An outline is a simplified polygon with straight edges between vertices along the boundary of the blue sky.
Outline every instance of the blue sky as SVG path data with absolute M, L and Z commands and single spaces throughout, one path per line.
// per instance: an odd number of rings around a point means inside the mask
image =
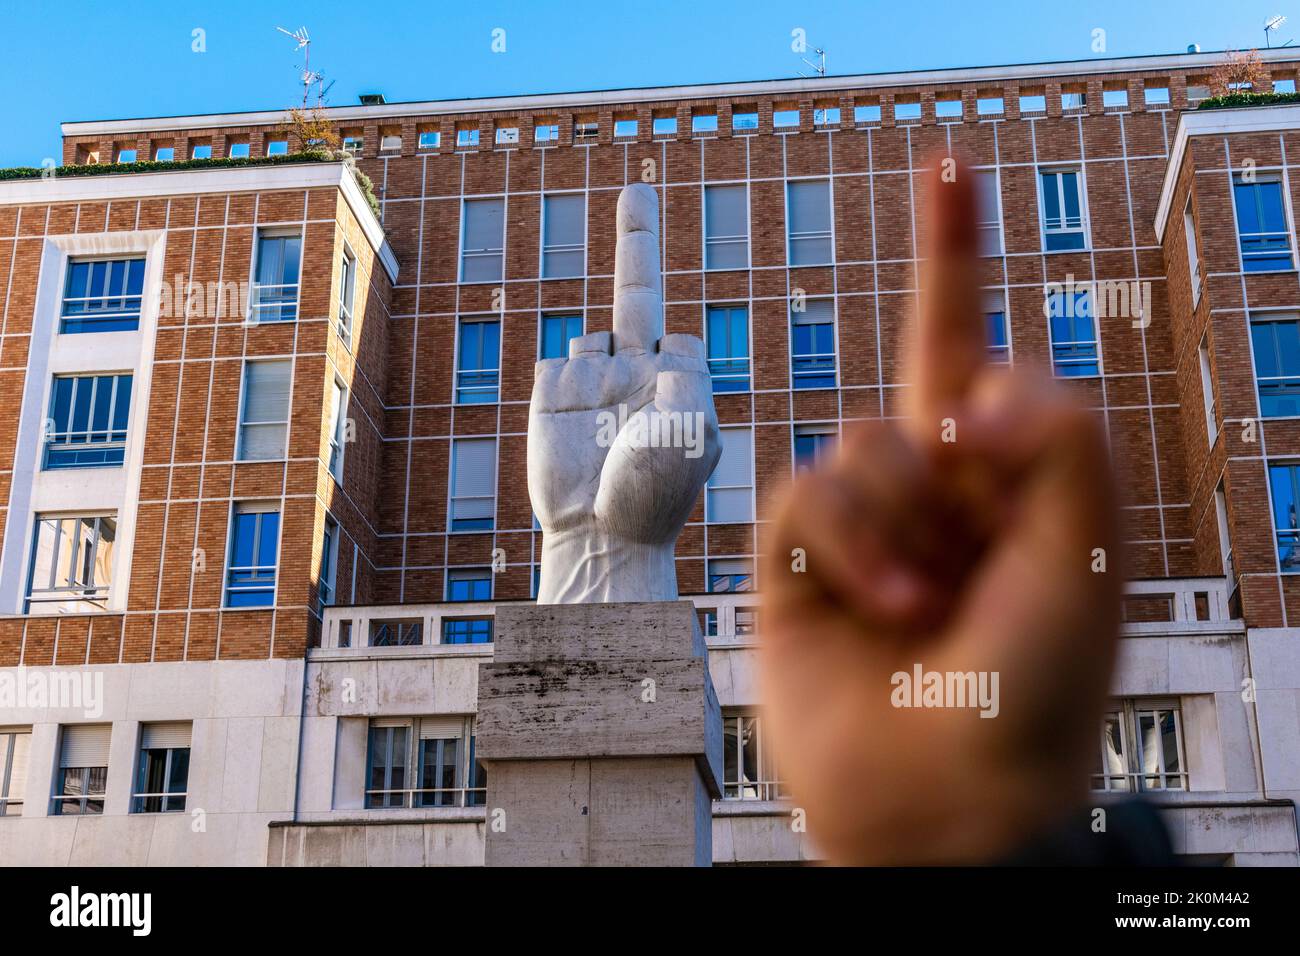
M 308 26 L 312 37 L 312 64 L 334 80 L 329 105 L 350 105 L 361 92 L 380 91 L 394 101 L 795 76 L 807 69 L 791 49 L 791 30 L 802 27 L 810 44 L 827 48 L 829 73 L 836 74 L 1179 52 L 1195 41 L 1204 50 L 1263 45 L 1262 23 L 1273 14 L 1289 15 L 1276 40 L 1300 39 L 1300 4 L 1282 0 L 1093 0 L 1086 4 L 976 0 L 961 2 L 831 2 L 684 0 L 421 0 L 354 0 L 350 2 L 67 0 L 57 3 L 9 1 L 0 15 L 0 88 L 4 97 L 0 137 L 0 167 L 36 164 L 59 153 L 60 121 L 283 108 L 300 97 L 293 43 L 273 28 Z M 505 29 L 505 53 L 492 52 L 492 31 Z M 1106 53 L 1093 52 L 1093 30 L 1105 29 Z M 195 29 L 203 30 L 207 52 L 192 51 Z

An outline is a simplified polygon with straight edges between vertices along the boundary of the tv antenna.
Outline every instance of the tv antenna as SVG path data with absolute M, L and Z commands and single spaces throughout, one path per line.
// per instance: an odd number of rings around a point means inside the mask
M 806 64 L 816 72 L 818 76 L 824 77 L 826 74 L 826 51 L 822 48 L 815 48 L 814 51 L 818 58 L 818 63 L 813 63 L 805 57 L 801 57 L 802 62 Z M 800 76 L 805 76 L 809 75 L 800 71 Z
M 302 108 L 306 110 L 310 94 L 310 89 L 313 84 L 318 85 L 317 102 L 317 108 L 323 104 L 324 97 L 328 90 L 334 84 L 332 80 L 328 87 L 322 87 L 324 76 L 321 72 L 312 71 L 310 67 L 310 48 L 311 40 L 306 27 L 301 27 L 296 31 L 292 32 L 281 27 L 276 27 L 277 31 L 282 33 L 294 40 L 296 44 L 295 51 L 304 50 L 304 63 L 301 75 L 301 80 L 303 87 Z
M 1266 48 L 1271 48 L 1271 33 L 1276 31 L 1286 22 L 1287 18 L 1285 15 L 1275 15 L 1267 20 L 1264 25 L 1264 31 L 1266 39 Z M 1293 43 L 1294 39 L 1289 39 L 1280 46 L 1286 47 Z

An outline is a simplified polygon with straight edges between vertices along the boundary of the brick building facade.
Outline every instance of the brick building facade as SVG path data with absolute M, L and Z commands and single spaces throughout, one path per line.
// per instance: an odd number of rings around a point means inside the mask
M 492 603 L 531 599 L 541 545 L 525 487 L 526 426 L 534 363 L 577 334 L 611 329 L 615 201 L 624 183 L 645 180 L 660 190 L 666 331 L 699 334 L 708 347 L 727 452 L 677 544 L 678 589 L 700 607 L 733 747 L 735 778 L 714 811 L 717 862 L 805 859 L 816 852 L 784 824 L 778 774 L 760 745 L 753 674 L 753 566 L 764 500 L 848 420 L 894 416 L 904 387 L 900 348 L 915 302 L 919 176 L 925 166 L 958 151 L 978 168 L 990 345 L 996 360 L 1054 368 L 1105 421 L 1124 495 L 1125 569 L 1132 582 L 1115 702 L 1099 752 L 1098 789 L 1155 791 L 1186 855 L 1229 862 L 1297 862 L 1294 796 L 1300 792 L 1300 656 L 1290 622 L 1300 597 L 1272 502 L 1300 443 L 1285 395 L 1290 327 L 1299 306 L 1291 170 L 1300 153 L 1300 106 L 1194 112 L 1219 54 L 1185 56 L 327 109 L 376 191 L 379 219 L 340 164 L 284 164 L 0 183 L 0 516 L 0 669 L 80 668 L 135 673 L 114 718 L 108 753 L 134 767 L 150 722 L 192 721 L 191 791 L 225 792 L 220 769 L 200 770 L 202 748 L 261 763 L 261 790 L 224 807 L 244 860 L 303 863 L 334 854 L 313 841 L 385 814 L 423 832 L 422 853 L 339 851 L 339 861 L 473 862 L 483 822 L 472 753 L 475 666 L 490 655 Z M 277 155 L 290 149 L 281 112 L 64 124 L 64 163 Z M 135 373 L 124 463 L 116 471 L 48 468 L 57 377 Z M 41 519 L 89 512 L 116 516 L 110 583 L 96 606 L 29 610 Z M 464 717 L 453 807 L 422 805 L 422 788 L 402 788 L 402 805 L 373 803 L 376 734 L 436 718 Z M 66 334 L 73 262 L 145 256 L 144 288 L 182 304 L 141 314 L 137 331 Z M 42 828 L 7 845 L 36 859 L 51 839 L 73 859 L 147 861 L 65 837 L 30 769 L 23 822 Z M 68 717 L 0 708 L 0 745 L 29 728 L 34 765 L 62 767 Z M 288 363 L 285 419 L 250 418 L 250 364 Z M 274 513 L 280 539 L 271 570 L 238 568 L 239 527 L 265 529 Z M 272 255 L 301 257 L 292 320 L 260 271 Z M 1267 310 L 1277 365 L 1263 410 L 1252 324 Z M 1294 91 L 1300 59 L 1282 49 L 1266 55 L 1276 89 Z M 234 282 L 253 288 L 248 308 L 213 309 L 209 290 Z M 139 687 L 162 675 L 202 698 L 192 705 Z M 109 773 L 106 817 L 138 822 Z M 282 454 L 248 456 L 261 435 L 283 426 Z M 215 693 L 248 674 L 249 710 Z M 252 718 L 266 722 L 235 750 L 231 728 Z M 352 701 L 331 696 L 348 677 L 367 687 Z M 1245 198 L 1258 205 L 1259 230 L 1239 222 Z M 270 601 L 248 598 L 270 573 Z

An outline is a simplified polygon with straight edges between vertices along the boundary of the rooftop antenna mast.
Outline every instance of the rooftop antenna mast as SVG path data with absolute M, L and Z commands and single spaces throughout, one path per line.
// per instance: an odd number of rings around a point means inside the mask
M 1271 33 L 1277 30 L 1286 22 L 1287 18 L 1285 15 L 1277 15 L 1268 19 L 1264 25 L 1264 31 L 1266 39 L 1266 48 L 1271 48 Z M 1280 45 L 1283 47 L 1289 46 L 1294 40 L 1290 39 Z
M 310 48 L 311 40 L 306 27 L 300 27 L 297 31 L 291 32 L 281 27 L 276 27 L 278 31 L 288 36 L 296 42 L 295 52 L 299 50 L 304 50 L 304 64 L 301 76 L 303 87 L 302 109 L 307 109 L 311 85 L 318 84 L 317 107 L 321 106 L 324 98 L 325 89 L 320 86 L 324 78 L 322 73 L 311 71 L 310 66 Z
M 818 57 L 818 63 L 814 63 L 804 57 L 800 57 L 802 61 L 816 72 L 818 76 L 824 77 L 826 74 L 826 54 L 824 48 L 815 48 L 814 52 Z M 801 71 L 800 76 L 808 76 Z

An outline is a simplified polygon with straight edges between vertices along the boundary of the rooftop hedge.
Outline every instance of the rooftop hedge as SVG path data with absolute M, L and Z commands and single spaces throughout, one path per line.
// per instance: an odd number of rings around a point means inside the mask
M 1300 103 L 1300 93 L 1267 93 L 1240 92 L 1211 98 L 1201 101 L 1197 108 L 1201 110 L 1212 109 L 1233 108 Z
M 341 158 L 327 150 L 308 150 L 291 154 L 264 157 L 195 159 L 174 161 L 140 161 L 129 163 L 113 163 L 70 165 L 54 167 L 19 167 L 0 169 L 0 182 L 31 179 L 76 177 L 214 169 L 289 165 L 326 162 L 344 162 L 351 166 L 356 180 L 372 211 L 378 219 L 380 211 L 371 180 L 347 159 Z

